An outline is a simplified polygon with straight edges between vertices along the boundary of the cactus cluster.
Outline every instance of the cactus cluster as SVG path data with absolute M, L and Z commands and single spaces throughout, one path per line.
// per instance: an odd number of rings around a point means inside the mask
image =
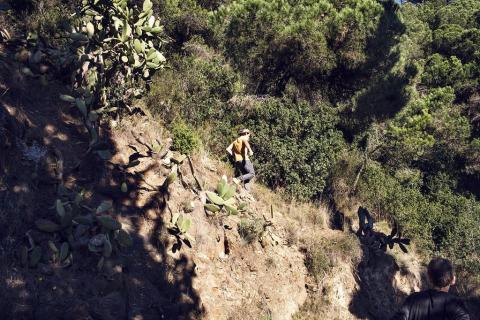
M 117 112 L 123 109 L 132 110 L 131 105 L 132 100 L 141 96 L 147 83 L 156 70 L 163 68 L 166 59 L 159 50 L 162 43 L 163 28 L 158 18 L 153 15 L 152 4 L 151 0 L 145 0 L 141 8 L 129 6 L 128 0 L 83 0 L 81 9 L 76 15 L 76 23 L 69 36 L 72 41 L 68 50 L 49 50 L 50 54 L 55 57 L 59 64 L 65 66 L 73 64 L 76 71 L 72 76 L 73 86 L 75 92 L 74 96 L 64 94 L 60 95 L 61 99 L 77 107 L 84 119 L 85 124 L 90 134 L 90 146 L 94 147 L 98 143 L 97 121 L 102 114 Z M 103 160 L 111 157 L 108 150 L 94 150 Z
M 236 201 L 234 197 L 236 190 L 236 186 L 228 184 L 226 176 L 223 176 L 217 185 L 216 192 L 207 191 L 206 196 L 210 203 L 205 204 L 204 207 L 209 213 L 213 214 L 217 214 L 223 210 L 229 215 L 236 215 L 240 212 L 245 210 L 247 206 L 247 203 L 242 203 L 236 206 Z
M 174 215 L 173 214 L 170 225 L 170 230 L 177 238 L 185 243 L 189 246 L 191 247 L 191 244 L 195 241 L 192 237 L 188 232 L 191 226 L 191 220 L 184 215 L 179 213 L 178 213 Z
M 162 188 L 164 191 L 168 191 L 169 186 L 175 182 L 178 176 L 178 165 L 174 165 L 171 167 L 171 171 L 165 180 L 162 186 Z
M 112 203 L 108 201 L 104 201 L 95 209 L 89 207 L 83 204 L 83 197 L 82 193 L 71 191 L 61 185 L 58 190 L 58 199 L 56 199 L 54 207 L 56 214 L 54 219 L 37 219 L 35 222 L 36 229 L 42 232 L 52 234 L 52 238 L 48 241 L 48 245 L 43 248 L 39 245 L 35 244 L 31 237 L 29 239 L 31 246 L 30 250 L 25 247 L 21 249 L 21 258 L 24 265 L 28 265 L 34 267 L 39 263 L 43 256 L 43 252 L 46 248 L 50 253 L 51 261 L 60 263 L 63 267 L 69 265 L 74 262 L 72 252 L 74 248 L 85 247 L 90 251 L 101 256 L 99 266 L 103 266 L 103 262 L 105 258 L 109 258 L 113 253 L 125 248 L 132 246 L 132 240 L 129 234 L 124 230 L 119 222 L 105 213 L 112 208 Z

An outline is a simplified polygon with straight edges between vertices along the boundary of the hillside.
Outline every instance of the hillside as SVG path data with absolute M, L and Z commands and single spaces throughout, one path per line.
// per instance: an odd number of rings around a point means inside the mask
M 248 211 L 237 216 L 208 216 L 203 208 L 205 193 L 199 190 L 186 159 L 179 167 L 179 178 L 166 191 L 152 190 L 153 186 L 161 186 L 170 171 L 157 153 L 148 157 L 150 143 L 158 140 L 163 147 L 159 154 L 167 150 L 170 141 L 167 130 L 146 117 L 135 117 L 123 120 L 103 132 L 115 148 L 113 157 L 106 163 L 82 159 L 85 153 L 84 132 L 76 119 L 79 115 L 54 99 L 63 86 L 51 84 L 47 90 L 36 80 L 23 77 L 13 66 L 3 79 L 2 88 L 8 89 L 1 99 L 5 157 L 2 191 L 2 278 L 7 279 L 2 288 L 2 316 L 13 319 L 131 319 L 141 316 L 145 319 L 198 319 L 257 319 L 261 318 L 290 319 L 294 314 L 297 319 L 321 318 L 333 312 L 335 319 L 359 319 L 371 313 L 379 317 L 391 313 L 400 297 L 420 286 L 419 270 L 409 260 L 409 269 L 400 269 L 392 256 L 383 254 L 373 260 L 368 247 L 362 246 L 353 234 L 330 229 L 328 208 L 284 202 L 281 197 L 257 184 L 249 195 L 243 191 L 236 195 L 236 199 L 248 201 Z M 59 246 L 59 235 L 39 232 L 33 225 L 40 218 L 55 220 L 55 202 L 58 186 L 62 183 L 69 190 L 83 190 L 85 204 L 93 208 L 106 199 L 115 205 L 107 212 L 117 219 L 133 238 L 133 248 L 107 260 L 101 268 L 97 268 L 98 256 L 85 251 L 75 233 L 73 261 L 66 265 L 56 261 L 48 240 Z M 213 190 L 223 174 L 231 175 L 231 170 L 221 163 L 200 154 L 192 159 L 193 168 L 203 190 Z M 190 233 L 194 241 L 191 248 L 184 244 L 168 231 L 172 215 L 180 211 L 192 221 Z M 24 267 L 17 250 L 30 239 L 43 250 L 39 265 Z M 140 153 L 140 163 L 121 173 L 118 168 L 126 165 Z M 61 172 L 47 170 L 62 160 Z M 127 181 L 128 193 L 120 190 L 121 181 Z M 394 281 L 385 288 L 385 280 Z M 4 81 L 15 78 L 16 83 Z
M 476 0 L 438 1 L 350 0 L 346 1 L 234 0 L 0 0 L 0 278 L 0 319 L 389 319 L 409 293 L 429 288 L 424 267 L 433 256 L 447 257 L 456 265 L 457 283 L 451 291 L 465 301 L 473 320 L 479 317 L 480 223 L 480 116 L 480 6 Z M 244 127 L 251 130 L 252 160 L 257 175 L 249 191 L 234 185 L 235 169 L 224 149 Z M 375 231 L 363 234 L 358 217 L 365 209 L 373 215 Z

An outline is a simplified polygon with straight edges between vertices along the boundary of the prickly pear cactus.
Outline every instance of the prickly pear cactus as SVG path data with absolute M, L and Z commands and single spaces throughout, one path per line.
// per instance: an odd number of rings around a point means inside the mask
M 73 63 L 76 71 L 72 76 L 75 96 L 62 94 L 60 98 L 78 108 L 90 133 L 91 146 L 97 142 L 98 136 L 96 123 L 100 115 L 106 113 L 118 112 L 126 109 L 130 111 L 133 98 L 142 96 L 146 85 L 155 71 L 163 68 L 166 60 L 160 50 L 163 40 L 163 29 L 158 18 L 153 15 L 152 4 L 151 0 L 145 0 L 141 7 L 133 6 L 126 0 L 83 0 L 81 8 L 73 19 L 75 23 L 70 34 L 71 44 L 67 50 L 59 50 L 51 55 L 58 57 L 59 64 L 63 65 L 68 62 Z
M 94 254 L 102 256 L 104 260 L 132 246 L 133 240 L 128 232 L 122 229 L 122 224 L 107 213 L 113 210 L 113 203 L 109 201 L 103 201 L 95 208 L 90 208 L 84 204 L 82 192 L 76 192 L 68 189 L 61 184 L 57 191 L 57 199 L 52 207 L 55 212 L 51 220 L 42 218 L 35 221 L 35 225 L 38 230 L 51 235 L 47 243 L 48 247 L 55 257 L 55 261 L 64 267 L 73 263 L 74 250 L 79 247 L 88 247 L 88 250 Z M 37 244 L 29 237 L 32 249 L 21 246 L 19 255 L 23 266 L 36 267 L 42 256 L 41 246 Z M 60 239 L 60 248 L 54 243 Z M 181 230 L 189 230 L 183 224 Z
M 210 203 L 205 204 L 204 207 L 208 214 L 213 215 L 223 210 L 229 215 L 236 215 L 243 211 L 247 209 L 246 203 L 242 203 L 235 207 L 236 201 L 233 196 L 235 195 L 236 191 L 236 186 L 228 184 L 226 176 L 222 176 L 221 180 L 217 183 L 216 192 L 207 191 L 206 194 L 207 198 Z

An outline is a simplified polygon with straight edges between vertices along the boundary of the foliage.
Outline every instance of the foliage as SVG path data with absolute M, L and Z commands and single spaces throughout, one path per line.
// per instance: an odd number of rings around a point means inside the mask
M 197 127 L 204 125 L 213 118 L 221 118 L 224 113 L 225 103 L 235 94 L 238 77 L 226 63 L 200 40 L 196 39 L 191 41 L 184 45 L 186 56 L 175 55 L 170 59 L 172 66 L 153 78 L 151 89 L 147 99 L 148 106 L 153 113 L 158 114 L 167 124 L 177 118 L 181 118 Z M 219 121 L 217 125 L 224 124 Z
M 111 254 L 118 252 L 123 248 L 127 248 L 132 246 L 132 240 L 129 234 L 124 230 L 119 222 L 106 213 L 108 211 L 112 209 L 112 202 L 103 201 L 96 209 L 91 209 L 84 204 L 82 193 L 76 192 L 68 189 L 60 185 L 57 192 L 58 197 L 54 206 L 56 214 L 54 219 L 36 219 L 35 224 L 36 228 L 40 231 L 51 234 L 53 236 L 48 242 L 49 247 L 52 252 L 53 262 L 56 262 L 65 267 L 73 263 L 73 252 L 74 248 L 84 247 L 93 253 L 101 255 L 97 268 L 101 269 L 106 258 L 110 258 Z M 29 237 L 32 248 L 29 266 L 35 267 L 42 257 L 41 251 L 35 247 L 33 239 Z M 59 251 L 56 242 L 62 244 Z
M 101 1 L 93 0 L 86 0 L 79 14 L 81 21 L 70 36 L 77 47 L 81 64 L 81 69 L 75 86 L 83 89 L 86 99 L 91 95 L 91 103 L 100 104 L 103 108 L 111 106 L 116 107 L 128 107 L 132 97 L 142 94 L 141 78 L 149 79 L 153 71 L 162 67 L 165 61 L 164 57 L 158 50 L 161 42 L 159 37 L 163 30 L 159 20 L 153 16 L 152 4 L 149 0 L 145 0 L 143 4 L 143 10 L 129 7 L 126 0 Z
M 264 229 L 264 220 L 260 218 L 254 219 L 242 219 L 238 225 L 238 232 L 240 236 L 247 244 L 251 244 L 260 238 L 265 230 Z
M 313 107 L 304 102 L 295 103 L 288 99 L 267 99 L 251 110 L 238 125 L 245 125 L 253 131 L 252 143 L 255 151 L 254 161 L 258 171 L 258 177 L 271 187 L 284 189 L 290 195 L 302 199 L 307 199 L 317 197 L 323 192 L 329 171 L 337 156 L 344 146 L 342 134 L 335 128 L 338 118 L 334 109 L 324 105 Z
M 325 251 L 323 247 L 316 247 L 311 251 L 310 251 L 307 257 L 305 262 L 308 272 L 316 278 L 319 278 L 325 275 L 334 266 L 332 262 Z
M 73 5 L 60 0 L 47 0 L 40 3 L 37 1 L 30 1 L 32 12 L 26 16 L 25 23 L 26 29 L 44 42 L 55 47 L 56 46 L 64 45 L 66 43 L 61 35 L 68 31 L 71 26 L 72 20 L 70 12 L 73 11 Z M 25 5 L 16 4 L 23 8 L 26 8 L 30 5 L 24 4 Z
M 216 192 L 207 191 L 206 193 L 207 199 L 211 202 L 204 205 L 205 209 L 211 214 L 216 214 L 222 210 L 223 210 L 229 215 L 237 215 L 241 211 L 243 211 L 246 207 L 246 203 L 242 203 L 236 206 L 236 201 L 234 197 L 236 190 L 236 185 L 229 185 L 227 181 L 227 177 L 223 176 L 217 185 Z
M 61 97 L 78 108 L 91 134 L 91 150 L 107 160 L 111 154 L 97 143 L 98 116 L 132 106 L 132 100 L 150 86 L 147 105 L 173 132 L 175 149 L 191 154 L 202 138 L 203 145 L 215 156 L 226 160 L 225 149 L 241 126 L 252 130 L 253 158 L 260 181 L 293 197 L 308 200 L 327 194 L 343 209 L 358 201 L 382 218 L 398 222 L 402 235 L 410 237 L 425 255 L 439 254 L 449 256 L 466 272 L 478 272 L 478 231 L 478 213 L 480 190 L 480 116 L 478 109 L 478 88 L 480 76 L 480 4 L 474 0 L 440 1 L 410 1 L 398 6 L 394 1 L 274 0 L 155 0 L 143 2 L 146 10 L 136 10 L 133 2 L 97 0 L 97 14 L 90 15 L 92 8 L 84 9 L 95 0 L 87 0 L 72 18 L 67 13 L 72 1 L 45 0 L 43 9 L 35 0 L 16 2 L 17 21 L 25 18 L 26 28 L 30 33 L 27 49 L 18 51 L 24 75 L 44 81 L 43 64 L 54 68 L 58 74 L 74 72 L 74 94 Z M 254 222 L 244 220 L 238 230 L 248 239 L 256 239 L 261 229 Z M 157 18 L 151 19 L 152 11 L 160 18 L 171 41 L 169 47 L 160 47 L 164 37 Z M 169 54 L 169 67 L 152 77 L 153 72 L 166 65 L 159 49 Z M 318 270 L 324 270 L 325 258 L 318 254 Z M 209 203 L 205 207 L 215 210 L 223 206 Z M 26 258 L 34 262 L 40 250 L 30 250 L 36 256 Z M 140 34 L 135 25 L 138 21 L 143 27 Z M 159 28 L 156 35 L 146 29 Z M 167 187 L 176 173 L 172 171 Z M 152 48 L 152 59 L 146 62 Z
M 76 97 L 65 95 L 59 96 L 63 100 L 76 105 L 90 134 L 90 147 L 94 149 L 101 158 L 106 160 L 110 158 L 109 151 L 104 149 L 98 149 L 98 118 L 103 113 L 109 113 L 127 110 L 132 111 L 131 104 L 134 97 L 140 97 L 143 93 L 145 86 L 145 81 L 149 80 L 154 71 L 163 67 L 166 58 L 158 50 L 161 41 L 160 36 L 163 30 L 158 19 L 153 16 L 152 4 L 150 0 L 144 0 L 142 10 L 128 6 L 127 0 L 83 0 L 83 5 L 77 14 L 77 20 L 73 32 L 69 35 L 72 41 L 71 45 L 61 50 L 49 50 L 50 54 L 60 66 L 74 65 L 75 72 L 72 77 Z
M 453 104 L 455 97 L 452 87 L 433 90 L 425 97 L 413 99 L 391 122 L 386 132 L 389 138 L 385 150 L 396 164 L 410 164 L 414 161 L 441 161 L 444 165 L 455 166 L 455 156 L 462 154 L 467 144 L 471 129 L 468 119 L 461 114 L 461 109 Z
M 166 34 L 175 40 L 171 45 L 179 49 L 186 42 L 187 42 L 196 36 L 201 36 L 207 39 L 211 38 L 211 31 L 208 22 L 208 11 L 204 8 L 215 4 L 210 4 L 207 2 L 215 2 L 213 1 L 181 0 L 154 0 L 154 3 L 158 3 L 158 13 L 165 25 L 166 29 Z
M 195 132 L 191 127 L 187 125 L 182 121 L 178 121 L 173 123 L 172 127 L 171 132 L 173 136 L 173 148 L 181 153 L 189 155 L 193 153 L 199 146 L 199 139 Z
M 451 178 L 444 173 L 432 177 L 424 184 L 417 186 L 400 181 L 399 179 L 384 171 L 378 163 L 370 163 L 359 184 L 358 195 L 363 203 L 378 213 L 386 212 L 395 220 L 400 221 L 403 235 L 414 237 L 417 245 L 426 253 L 434 253 L 447 256 L 470 271 L 477 270 L 480 266 L 477 254 L 470 255 L 466 252 L 472 253 L 471 249 L 477 246 L 472 244 L 478 236 L 470 230 L 478 229 L 480 225 L 476 215 L 480 209 L 480 204 L 472 198 L 455 194 Z M 429 190 L 427 194 L 421 192 L 425 189 Z
M 323 277 L 327 275 L 336 266 L 336 262 L 340 260 L 351 262 L 353 264 L 358 262 L 361 254 L 360 247 L 357 238 L 352 235 L 347 234 L 326 240 L 317 239 L 313 242 L 308 244 L 305 262 L 306 267 L 310 275 L 314 277 L 317 281 L 321 281 Z
M 461 61 L 456 57 L 452 56 L 448 59 L 441 56 L 440 54 L 436 53 L 428 58 L 426 63 L 425 70 L 422 76 L 423 83 L 431 87 L 441 87 L 450 86 L 456 83 L 465 79 L 465 71 Z
M 331 74 L 336 69 L 356 70 L 367 62 L 366 45 L 378 26 L 379 20 L 383 10 L 382 5 L 375 1 L 367 0 L 351 2 L 344 2 L 340 5 L 333 1 L 324 0 L 315 2 L 309 1 L 292 2 L 287 0 L 268 1 L 264 0 L 243 0 L 232 2 L 219 8 L 213 17 L 212 21 L 226 53 L 241 70 L 252 78 L 258 86 L 258 92 L 281 92 L 290 78 L 298 82 L 305 82 Z
M 351 200 L 359 201 L 381 217 L 399 222 L 402 235 L 410 237 L 425 254 L 445 254 L 470 270 L 476 270 L 475 256 L 468 259 L 461 246 L 476 240 L 474 210 L 478 204 L 468 192 L 478 194 L 479 136 L 478 113 L 470 99 L 474 99 L 479 74 L 478 3 L 471 0 L 461 0 L 449 3 L 434 1 L 396 6 L 389 2 L 353 1 L 303 1 L 295 3 L 285 0 L 238 0 L 225 3 L 212 13 L 210 22 L 216 36 L 213 42 L 200 31 L 204 41 L 190 35 L 174 59 L 173 68 L 162 77 L 156 77 L 151 106 L 168 122 L 178 117 L 207 133 L 206 145 L 217 155 L 223 155 L 225 146 L 233 139 L 238 128 L 246 126 L 252 130 L 253 157 L 260 181 L 297 198 L 312 199 L 328 190 L 338 204 Z M 187 3 L 188 8 L 204 18 L 194 3 Z M 243 222 L 241 230 L 255 230 L 250 223 Z M 276 98 L 258 94 L 274 94 Z M 343 136 L 350 145 L 346 149 Z M 179 3 L 174 11 L 181 12 Z
M 192 236 L 188 232 L 191 226 L 191 220 L 184 215 L 177 213 L 171 217 L 170 230 L 177 239 L 177 243 L 174 250 L 181 248 L 181 244 L 184 243 L 190 247 L 195 242 Z

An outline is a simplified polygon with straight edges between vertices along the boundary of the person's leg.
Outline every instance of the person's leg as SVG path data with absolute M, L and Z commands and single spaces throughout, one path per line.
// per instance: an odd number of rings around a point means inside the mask
M 255 171 L 253 165 L 251 161 L 245 161 L 243 165 L 242 171 L 246 173 L 238 177 L 239 180 L 243 182 L 247 182 L 252 179 L 255 175 Z
M 244 161 L 236 161 L 235 164 L 235 177 L 239 179 L 240 177 L 246 173 L 244 166 L 245 166 Z
M 235 161 L 234 164 L 234 168 L 235 170 L 234 175 L 233 182 L 237 184 L 241 184 L 241 180 L 238 178 L 244 174 L 243 166 L 244 167 L 243 161 Z

